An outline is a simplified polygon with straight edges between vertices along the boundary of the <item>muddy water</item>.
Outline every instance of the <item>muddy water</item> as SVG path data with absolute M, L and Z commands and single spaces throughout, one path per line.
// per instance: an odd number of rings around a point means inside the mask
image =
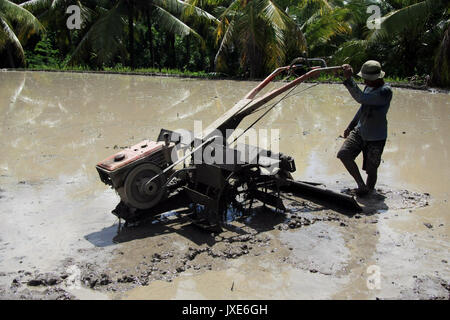
M 118 202 L 117 196 L 99 181 L 94 167 L 96 163 L 118 150 L 147 138 L 155 139 L 161 128 L 194 130 L 194 121 L 202 119 L 204 128 L 221 115 L 257 84 L 252 82 L 194 80 L 132 76 L 48 73 L 0 72 L 0 146 L 3 151 L 0 162 L 0 271 L 12 275 L 19 270 L 51 271 L 58 267 L 64 259 L 102 261 L 107 262 L 113 249 L 120 247 L 125 251 L 128 244 L 115 244 L 112 240 L 116 233 L 116 219 L 109 213 Z M 450 273 L 448 266 L 450 225 L 448 198 L 450 171 L 449 165 L 450 101 L 448 94 L 394 89 L 394 97 L 389 114 L 389 137 L 379 175 L 380 188 L 430 193 L 432 199 L 428 207 L 418 210 L 403 207 L 397 203 L 387 203 L 376 224 L 352 224 L 350 228 L 340 228 L 324 223 L 294 231 L 271 231 L 281 244 L 292 247 L 293 265 L 260 258 L 234 260 L 228 271 L 213 271 L 191 277 L 187 272 L 173 283 L 157 282 L 129 293 L 131 298 L 154 298 L 154 288 L 165 298 L 192 297 L 192 291 L 199 298 L 272 298 L 263 293 L 276 290 L 275 298 L 366 298 L 407 296 L 424 276 L 430 283 L 424 290 L 429 297 L 439 286 L 433 286 L 436 277 L 449 281 Z M 280 151 L 294 157 L 297 165 L 296 178 L 321 182 L 336 190 L 355 186 L 334 156 L 344 140 L 338 138 L 359 107 L 341 85 L 319 85 L 283 101 L 266 117 L 256 125 L 256 129 L 280 129 Z M 373 291 L 367 288 L 367 268 L 370 264 L 380 267 L 382 287 Z M 207 290 L 205 284 L 223 276 L 227 281 Z M 231 280 L 236 283 L 236 291 L 225 290 Z M 254 115 L 241 125 L 250 124 L 258 115 Z M 265 277 L 269 280 L 263 284 L 256 280 Z M 10 277 L 2 276 L 0 282 L 10 281 Z M 304 83 L 297 91 L 309 88 Z M 424 223 L 432 224 L 432 229 L 427 228 Z M 252 268 L 259 271 L 251 276 Z

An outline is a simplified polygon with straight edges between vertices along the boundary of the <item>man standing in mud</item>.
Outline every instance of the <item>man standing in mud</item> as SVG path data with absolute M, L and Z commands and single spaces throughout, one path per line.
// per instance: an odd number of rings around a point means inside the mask
M 375 189 L 378 168 L 380 164 L 383 151 L 387 137 L 387 121 L 386 117 L 392 97 L 392 89 L 382 80 L 385 74 L 382 70 L 379 62 L 370 60 L 363 65 L 361 71 L 357 74 L 363 79 L 366 86 L 362 92 L 358 85 L 352 80 L 353 70 L 349 64 L 342 65 L 345 79 L 344 84 L 354 99 L 361 105 L 357 113 L 344 132 L 344 138 L 346 139 L 337 155 L 345 167 L 355 180 L 358 186 L 356 190 L 357 195 L 362 196 L 367 194 Z M 354 160 L 362 151 L 363 155 L 363 169 L 367 174 L 367 180 L 365 183 Z

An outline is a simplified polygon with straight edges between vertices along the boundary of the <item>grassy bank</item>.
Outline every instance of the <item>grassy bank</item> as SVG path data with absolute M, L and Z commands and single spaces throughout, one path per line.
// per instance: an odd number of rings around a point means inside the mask
M 22 70 L 39 71 L 68 72 L 75 72 L 117 74 L 159 75 L 172 76 L 186 77 L 199 78 L 217 78 L 219 75 L 215 73 L 207 73 L 203 71 L 185 71 L 177 69 L 170 69 L 164 68 L 160 69 L 156 68 L 144 68 L 132 69 L 128 67 L 118 67 L 110 68 L 106 67 L 102 69 L 94 69 L 86 67 L 81 66 L 71 67 L 61 67 L 61 68 L 42 66 L 37 67 L 33 67 L 24 69 Z M 222 77 L 226 77 L 224 74 Z
M 105 68 L 96 70 L 85 67 L 64 67 L 60 68 L 42 66 L 23 69 L 13 69 L 19 71 L 34 71 L 57 72 L 91 73 L 110 74 L 138 75 L 151 76 L 167 76 L 187 78 L 192 78 L 216 80 L 224 80 L 222 79 L 236 80 L 259 81 L 263 79 L 251 79 L 239 77 L 232 77 L 225 74 L 217 73 L 209 73 L 202 71 L 188 71 L 176 69 L 168 69 L 164 68 L 160 69 L 156 68 L 148 68 L 132 69 L 128 67 L 123 67 Z M 385 81 L 394 87 L 424 90 L 430 89 L 425 80 L 417 77 L 410 78 L 386 77 Z M 321 76 L 315 79 L 308 80 L 309 83 L 326 83 L 331 84 L 342 83 L 342 78 L 333 74 L 322 74 Z M 275 79 L 279 81 L 285 81 L 293 79 L 282 76 Z M 362 79 L 355 77 L 356 82 L 363 83 Z

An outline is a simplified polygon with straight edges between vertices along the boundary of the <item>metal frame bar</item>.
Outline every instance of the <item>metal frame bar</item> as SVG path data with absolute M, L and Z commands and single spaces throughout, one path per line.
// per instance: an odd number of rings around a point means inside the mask
M 257 98 L 258 93 L 274 80 L 276 76 L 285 71 L 295 69 L 295 66 L 285 66 L 276 69 L 257 86 L 253 89 L 241 100 L 232 108 L 228 110 L 218 119 L 211 124 L 203 131 L 202 136 L 203 139 L 207 138 L 217 130 L 224 132 L 226 129 L 235 129 L 239 123 L 243 118 L 256 110 L 271 100 L 290 89 L 311 78 L 322 72 L 326 72 L 342 70 L 342 66 L 328 67 L 313 67 L 310 71 L 303 75 L 286 84 L 280 88 L 272 90 L 261 97 Z M 231 126 L 231 121 L 233 121 Z

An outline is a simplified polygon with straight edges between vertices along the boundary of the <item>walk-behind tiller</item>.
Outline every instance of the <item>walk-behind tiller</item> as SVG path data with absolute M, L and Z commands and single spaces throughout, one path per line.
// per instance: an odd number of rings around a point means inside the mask
M 349 210 L 360 211 L 361 209 L 353 197 L 325 189 L 314 183 L 307 183 L 293 180 L 291 175 L 296 169 L 294 159 L 281 153 L 275 154 L 268 150 L 264 150 L 255 146 L 235 144 L 237 139 L 231 141 L 230 135 L 245 117 L 265 108 L 269 108 L 251 126 L 263 117 L 302 82 L 323 72 L 338 71 L 342 67 L 328 67 L 322 59 L 297 58 L 291 65 L 278 68 L 234 106 L 197 136 L 191 139 L 179 132 L 162 129 L 156 141 L 145 140 L 130 148 L 125 149 L 99 163 L 96 167 L 102 181 L 117 191 L 121 200 L 112 213 L 128 222 L 137 220 L 144 216 L 153 216 L 178 209 L 185 208 L 195 223 L 210 228 L 218 228 L 229 221 L 231 214 L 245 215 L 252 207 L 255 200 L 281 211 L 286 210 L 279 192 L 287 192 L 328 203 L 334 207 L 344 207 Z M 283 72 L 296 79 L 256 99 L 257 94 L 273 80 Z M 284 97 L 273 105 L 262 107 L 268 102 L 286 92 Z M 322 66 L 311 67 L 312 61 L 321 62 Z M 210 154 L 210 158 L 205 161 L 204 154 Z M 185 152 L 179 159 L 177 154 Z

